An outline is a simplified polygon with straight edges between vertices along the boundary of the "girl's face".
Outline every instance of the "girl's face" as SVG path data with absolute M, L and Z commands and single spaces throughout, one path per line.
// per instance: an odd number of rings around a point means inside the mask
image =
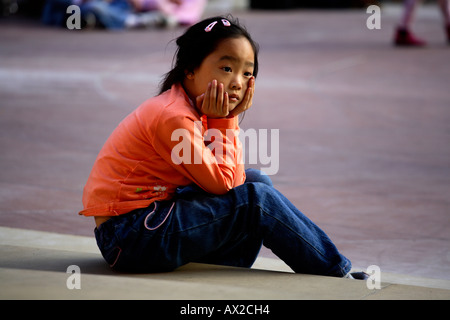
M 197 97 L 205 93 L 208 87 L 208 84 L 215 80 L 217 81 L 217 85 L 223 84 L 224 92 L 227 92 L 229 97 L 229 111 L 233 110 L 242 100 L 247 89 L 249 80 L 253 76 L 254 60 L 254 51 L 249 41 L 244 37 L 224 39 L 220 42 L 216 49 L 203 60 L 200 66 L 193 71 L 187 74 L 184 81 L 184 86 L 190 98 L 195 102 Z

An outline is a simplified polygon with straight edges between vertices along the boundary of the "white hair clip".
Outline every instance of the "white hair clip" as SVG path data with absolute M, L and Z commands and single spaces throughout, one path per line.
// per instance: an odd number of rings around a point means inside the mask
M 204 29 L 205 31 L 206 32 L 210 32 L 213 28 L 218 22 L 219 21 L 215 21 L 211 23 Z M 228 20 L 224 19 L 221 19 L 222 24 L 227 27 L 231 26 L 231 24 Z
M 231 24 L 228 20 L 224 19 L 221 19 L 222 22 L 224 26 L 228 27 L 232 25 Z

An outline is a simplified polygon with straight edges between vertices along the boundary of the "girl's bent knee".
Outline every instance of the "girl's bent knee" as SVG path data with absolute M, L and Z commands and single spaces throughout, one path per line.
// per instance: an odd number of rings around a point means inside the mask
M 263 172 L 259 170 L 250 168 L 245 171 L 246 177 L 245 183 L 252 182 L 256 182 L 263 183 L 267 185 L 272 187 L 274 185 L 273 184 L 269 176 Z

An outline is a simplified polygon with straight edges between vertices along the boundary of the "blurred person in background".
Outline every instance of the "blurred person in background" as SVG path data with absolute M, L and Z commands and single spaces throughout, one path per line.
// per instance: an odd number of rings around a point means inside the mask
M 44 24 L 54 26 L 66 26 L 67 13 L 66 12 L 67 8 L 71 5 L 78 5 L 81 9 L 88 0 L 47 0 L 43 6 L 42 15 L 41 19 Z
M 91 28 L 100 27 L 112 30 L 119 30 L 137 28 L 172 27 L 179 25 L 191 25 L 199 21 L 203 13 L 207 0 L 47 0 L 43 12 L 42 19 L 44 23 L 49 25 L 64 26 L 68 16 L 66 12 L 68 6 L 77 4 L 80 8 L 83 22 L 83 28 Z
M 396 30 L 394 38 L 394 44 L 400 46 L 426 46 L 426 41 L 415 36 L 411 30 L 411 25 L 413 18 L 414 13 L 416 8 L 419 1 L 415 0 L 405 0 L 404 5 L 403 14 L 399 24 Z M 448 44 L 450 44 L 450 17 L 449 4 L 448 0 L 438 0 L 439 6 L 443 16 L 444 22 L 444 28 L 446 35 Z
M 199 22 L 205 9 L 208 0 L 144 0 L 144 2 L 153 3 L 154 8 L 163 12 L 166 16 L 170 16 L 175 20 L 177 24 L 189 26 Z

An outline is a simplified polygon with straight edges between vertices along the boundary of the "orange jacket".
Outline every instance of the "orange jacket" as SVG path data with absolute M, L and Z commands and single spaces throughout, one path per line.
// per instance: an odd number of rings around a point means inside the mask
M 185 186 L 194 182 L 207 192 L 214 194 L 223 194 L 245 182 L 245 174 L 242 162 L 242 147 L 238 137 L 239 129 L 237 117 L 214 119 L 199 115 L 181 85 L 174 85 L 171 89 L 160 95 L 146 101 L 123 120 L 106 141 L 95 162 L 83 192 L 83 209 L 79 214 L 87 216 L 110 216 L 123 214 L 138 208 L 148 207 L 153 201 L 170 199 L 178 186 Z M 214 137 L 206 136 L 207 132 Z

